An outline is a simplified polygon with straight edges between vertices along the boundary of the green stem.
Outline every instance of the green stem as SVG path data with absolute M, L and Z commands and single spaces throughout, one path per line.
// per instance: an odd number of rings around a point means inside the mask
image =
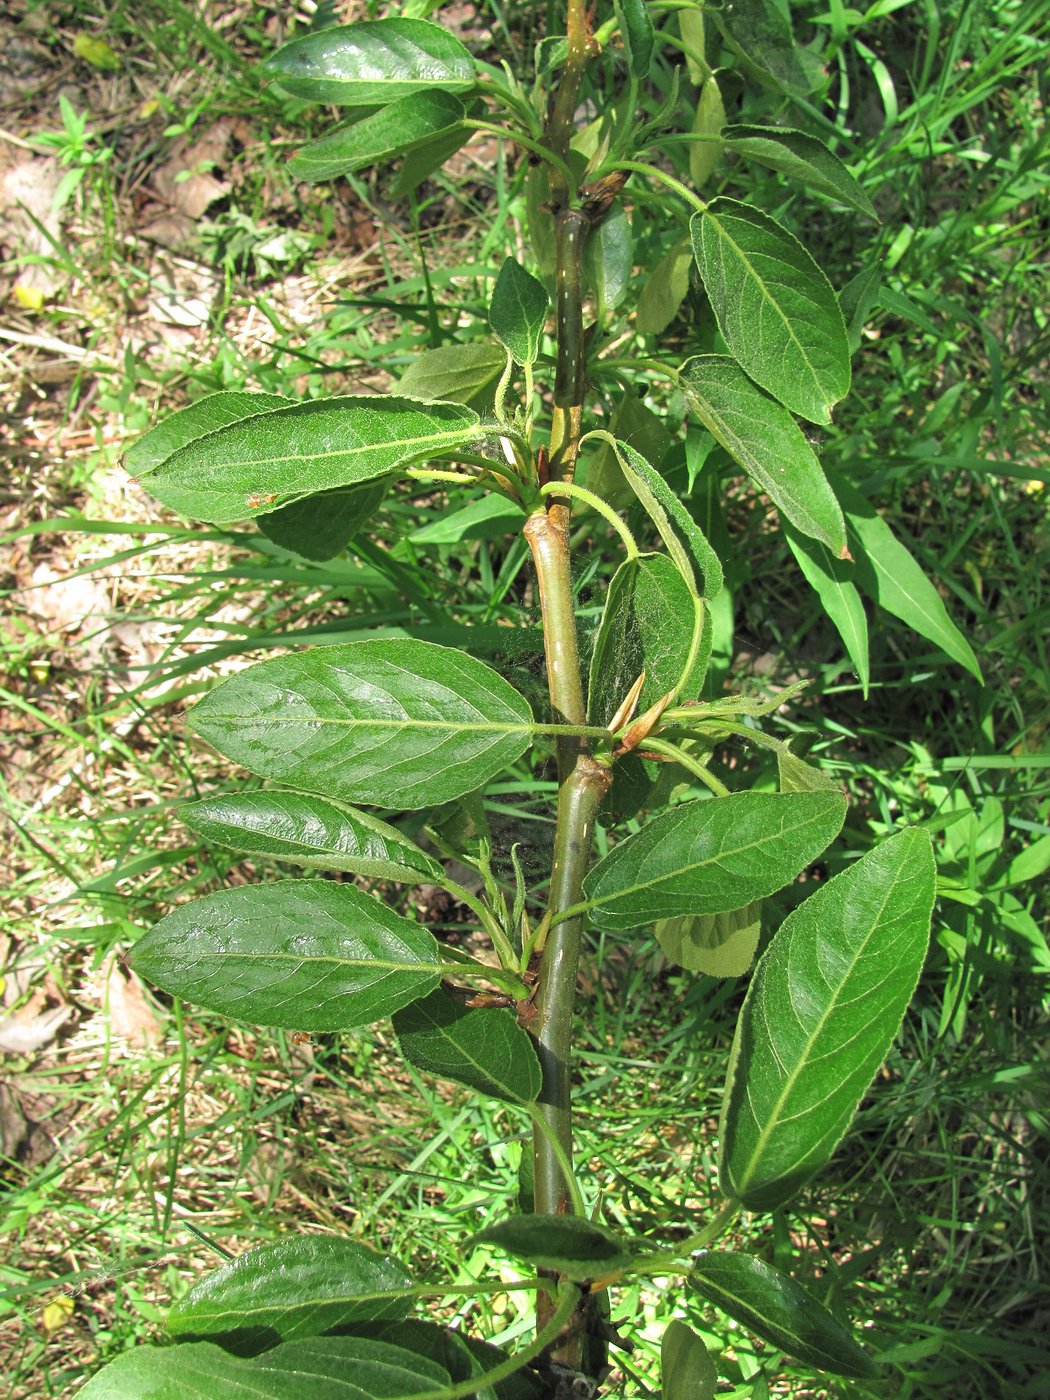
M 706 1247 L 722 1235 L 741 1209 L 740 1203 L 732 1200 L 726 1200 L 705 1227 L 700 1231 L 675 1245 L 672 1249 L 664 1250 L 641 1256 L 632 1263 L 632 1273 L 659 1274 L 666 1272 L 683 1272 L 674 1270 L 675 1261 Z
M 603 173 L 619 169 L 628 170 L 643 174 L 662 182 L 694 206 L 697 211 L 702 212 L 707 208 L 706 203 L 679 180 L 657 167 L 648 163 L 625 160 L 611 162 L 603 168 Z
M 638 558 L 639 554 L 637 543 L 626 525 L 609 504 L 595 494 L 576 484 L 564 482 L 551 482 L 541 488 L 540 495 L 544 497 L 553 493 L 580 500 L 604 517 L 616 531 L 624 545 L 628 559 Z
M 675 745 L 659 739 L 646 738 L 640 747 L 668 757 L 691 773 L 720 798 L 729 795 L 729 789 L 714 776 L 707 767 Z

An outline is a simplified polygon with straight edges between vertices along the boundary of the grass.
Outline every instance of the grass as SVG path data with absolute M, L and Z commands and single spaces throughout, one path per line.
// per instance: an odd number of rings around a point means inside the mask
M 68 237 L 50 251 L 62 291 L 35 316 L 5 315 L 4 397 L 19 440 L 2 498 L 9 603 L 0 641 L 5 712 L 6 910 L 0 932 L 10 1004 L 74 1010 L 58 1041 L 10 1058 L 10 1087 L 34 1128 L 5 1165 L 0 1350 L 13 1397 L 68 1394 L 93 1366 L 157 1332 L 165 1304 L 221 1256 L 294 1229 L 350 1231 L 444 1283 L 497 1277 L 507 1288 L 486 1313 L 449 1294 L 444 1312 L 500 1341 L 522 1334 L 528 1302 L 505 1263 L 461 1252 L 464 1236 L 512 1203 L 525 1123 L 405 1070 L 384 1030 L 303 1045 L 151 1001 L 129 1015 L 119 954 L 176 899 L 264 873 L 222 852 L 199 849 L 172 817 L 178 799 L 224 782 L 223 766 L 185 743 L 180 710 L 211 674 L 292 641 L 338 641 L 387 627 L 434 637 L 444 603 L 455 600 L 457 624 L 493 625 L 529 601 L 520 551 L 486 539 L 465 547 L 390 546 L 403 522 L 432 520 L 444 497 L 391 499 L 376 542 L 322 567 L 294 560 L 257 536 L 162 525 L 113 468 L 122 446 L 160 410 L 221 387 L 307 394 L 383 384 L 422 347 L 483 334 L 486 262 L 501 258 L 523 210 L 509 164 L 490 197 L 464 163 L 427 190 L 418 212 L 432 289 L 416 270 L 410 217 L 373 260 L 353 244 L 354 210 L 377 204 L 382 188 L 366 181 L 299 203 L 264 132 L 301 128 L 301 113 L 253 86 L 252 63 L 282 35 L 285 17 L 259 4 L 239 7 L 237 21 L 157 0 L 147 7 L 30 9 L 53 76 L 15 135 L 55 129 L 71 34 L 97 30 L 125 59 L 113 78 L 76 68 L 94 155 L 68 205 Z M 780 1220 L 744 1224 L 750 1242 L 813 1281 L 833 1261 L 851 1310 L 895 1363 L 870 1394 L 888 1397 L 1038 1396 L 1049 1357 L 1039 1329 L 1047 1308 L 1047 914 L 1041 891 L 1048 859 L 1046 588 L 1045 270 L 1037 235 L 1048 187 L 1038 85 L 1045 7 L 1020 1 L 869 14 L 810 6 L 812 24 L 830 33 L 829 93 L 848 156 L 878 198 L 884 226 L 865 233 L 772 181 L 756 187 L 845 280 L 877 255 L 887 268 L 855 386 L 823 448 L 825 463 L 876 491 L 975 644 L 987 677 L 982 689 L 893 622 L 873 628 L 873 687 L 866 703 L 767 516 L 734 500 L 726 511 L 737 560 L 722 644 L 737 686 L 811 677 L 808 700 L 777 722 L 806 736 L 819 760 L 851 786 L 852 812 L 840 862 L 904 818 L 936 830 L 942 885 L 934 949 L 901 1038 L 827 1178 Z M 714 1194 L 712 1137 L 739 986 L 693 979 L 668 966 L 648 940 L 597 935 L 581 996 L 579 1138 L 609 1219 L 631 1228 L 693 1229 Z M 134 195 L 177 142 L 245 109 L 259 114 L 190 261 L 219 275 L 206 324 L 161 350 L 143 341 L 142 299 L 155 257 L 137 233 Z M 675 1305 L 718 1353 L 727 1396 L 794 1395 L 854 1395 L 856 1388 L 787 1368 L 671 1281 Z M 654 1292 L 618 1299 L 638 1348 L 618 1360 L 612 1395 L 655 1395 L 660 1332 Z M 489 793 L 501 831 L 542 847 L 544 785 L 528 774 Z M 161 106 L 130 138 L 106 119 L 148 99 Z M 304 235 L 284 263 L 261 251 L 288 229 Z M 537 658 L 528 652 L 515 663 L 537 688 Z M 59 607 L 58 578 L 80 590 Z

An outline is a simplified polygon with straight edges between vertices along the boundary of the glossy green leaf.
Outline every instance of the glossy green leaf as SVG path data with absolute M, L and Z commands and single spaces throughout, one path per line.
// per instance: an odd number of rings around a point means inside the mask
M 728 126 L 723 133 L 726 148 L 744 158 L 756 161 L 831 197 L 846 206 L 878 223 L 878 216 L 866 192 L 842 161 L 819 139 L 791 128 L 738 124 Z
M 494 492 L 477 498 L 458 510 L 440 515 L 436 519 L 412 533 L 408 538 L 415 546 L 448 546 L 475 539 L 502 539 L 520 532 L 526 517 L 520 505 Z
M 598 226 L 591 231 L 584 246 L 582 263 L 585 281 L 595 298 L 599 320 L 617 307 L 626 295 L 632 270 L 632 238 L 630 221 L 621 201 L 615 200 Z
M 696 262 L 729 351 L 748 375 L 788 409 L 814 422 L 829 423 L 831 407 L 847 393 L 850 385 L 850 355 L 845 326 L 835 293 L 823 272 L 797 239 L 764 212 L 722 196 L 691 218 L 690 226 Z
M 406 398 L 363 395 L 296 404 L 234 422 L 178 450 L 152 471 L 145 485 L 153 496 L 189 517 L 219 524 L 274 511 L 301 497 L 384 477 L 398 468 L 468 442 L 478 437 L 478 416 L 458 404 L 428 403 Z
M 870 675 L 867 618 L 862 600 L 850 576 L 853 571 L 851 565 L 834 557 L 822 542 L 804 537 L 784 518 L 781 528 L 806 580 L 818 595 L 824 610 L 838 632 L 860 681 L 864 698 L 868 694 Z
M 703 84 L 691 129 L 693 135 L 711 138 L 690 143 L 689 150 L 690 177 L 695 188 L 699 189 L 705 184 L 721 163 L 724 146 L 720 133 L 725 123 L 726 115 L 722 97 L 716 76 L 712 73 Z
M 696 1258 L 690 1277 L 691 1286 L 702 1296 L 767 1341 L 808 1364 L 833 1373 L 863 1379 L 873 1378 L 878 1373 L 874 1361 L 855 1341 L 847 1329 L 815 1297 L 786 1274 L 753 1256 L 727 1251 L 704 1251 Z
M 89 1381 L 79 1394 L 89 1400 L 216 1400 L 220 1396 L 250 1397 L 254 1400 L 301 1400 L 306 1392 L 314 1400 L 402 1400 L 407 1396 L 441 1390 L 449 1385 L 449 1373 L 443 1368 L 411 1351 L 378 1340 L 341 1336 L 312 1338 L 287 1343 L 250 1358 L 233 1355 L 211 1342 L 185 1343 L 176 1347 L 139 1346 L 123 1354 Z
M 504 262 L 494 285 L 489 308 L 489 323 L 493 332 L 519 365 L 532 365 L 539 356 L 550 300 L 545 287 L 513 258 L 508 257 Z
M 935 885 L 935 870 L 929 835 L 911 828 L 891 838 L 823 886 L 789 915 L 759 962 L 738 1021 L 723 1104 L 720 1175 L 722 1191 L 754 1210 L 770 1210 L 786 1202 L 829 1158 L 845 1132 L 859 1102 L 890 1047 L 915 988 L 926 955 Z
M 297 150 L 288 163 L 289 174 L 295 179 L 313 183 L 331 180 L 370 166 L 383 164 L 458 128 L 464 120 L 465 110 L 461 100 L 447 92 L 437 90 L 412 93 Z
M 542 1086 L 541 1069 L 533 1043 L 509 1009 L 468 1009 L 440 989 L 394 1015 L 393 1026 L 405 1058 L 420 1070 L 467 1085 L 482 1093 L 507 1102 L 524 1105 L 534 1102 Z
M 721 564 L 700 528 L 660 474 L 643 456 L 627 443 L 616 440 L 615 449 L 625 477 L 655 526 L 668 553 L 685 579 L 692 581 L 700 597 L 713 598 L 723 586 Z
M 724 912 L 773 893 L 794 878 L 828 846 L 840 829 L 845 815 L 845 800 L 832 793 L 774 794 L 747 792 L 720 798 L 688 802 L 660 813 L 636 834 L 621 842 L 588 873 L 583 886 L 588 914 L 597 927 L 610 930 L 632 929 L 666 918 Z
M 689 1326 L 677 1320 L 672 1320 L 665 1329 L 661 1343 L 661 1400 L 713 1400 L 717 1385 L 717 1370 L 704 1342 Z
M 640 334 L 659 335 L 671 324 L 688 292 L 692 268 L 694 264 L 691 244 L 684 242 L 675 245 L 659 260 L 643 287 L 639 296 L 636 314 L 636 328 Z
M 554 1270 L 577 1282 L 597 1279 L 623 1270 L 631 1262 L 632 1252 L 627 1242 L 608 1229 L 578 1216 L 532 1214 L 513 1217 L 479 1231 L 467 1243 L 469 1248 L 487 1245 L 528 1262 L 538 1268 Z
M 180 819 L 207 841 L 255 856 L 287 861 L 309 869 L 346 872 L 373 878 L 406 882 L 439 881 L 443 873 L 441 866 L 393 827 L 366 812 L 339 804 L 319 796 L 293 792 L 265 790 L 234 792 L 210 797 L 178 809 Z
M 677 917 L 658 921 L 653 930 L 658 943 L 669 960 L 689 971 L 722 978 L 743 976 L 749 969 L 755 957 L 761 930 L 761 901 L 755 901 L 740 908 L 716 914 Z
M 325 561 L 340 553 L 373 515 L 386 495 L 389 482 L 382 480 L 309 496 L 259 517 L 259 528 L 273 543 L 311 560 Z
M 205 397 L 186 407 L 170 414 L 131 445 L 124 457 L 124 467 L 129 474 L 136 477 L 152 471 L 173 454 L 190 443 L 235 422 L 280 408 L 292 407 L 294 401 L 277 395 L 236 391 L 222 391 Z
M 475 86 L 475 65 L 466 47 L 447 30 L 423 20 L 394 18 L 356 23 L 322 30 L 288 42 L 263 64 L 264 73 L 294 95 L 310 101 L 346 106 L 382 105 L 432 88 L 458 93 Z
M 796 44 L 792 36 L 788 9 L 773 0 L 732 0 L 731 4 L 707 11 L 729 45 L 743 61 L 744 69 L 763 84 L 797 97 L 804 97 L 813 90 L 820 74 L 814 70 L 818 62 Z
M 942 650 L 977 678 L 982 679 L 979 664 L 970 644 L 950 618 L 938 591 L 912 555 L 866 498 L 845 483 L 841 483 L 837 490 L 846 512 L 856 565 L 856 581 L 878 604 Z
M 837 558 L 846 551 L 846 530 L 841 508 L 813 450 L 788 412 L 753 385 L 737 364 L 725 356 L 708 355 L 691 358 L 682 368 L 681 386 L 690 407 L 712 435 L 777 506 L 784 516 L 803 534 L 824 542 Z
M 181 906 L 156 924 L 137 944 L 131 960 L 138 973 L 169 992 L 191 1002 L 250 1023 L 311 1032 L 333 1032 L 373 1023 L 434 990 L 444 970 L 437 943 L 430 932 L 351 884 L 321 881 L 285 880 L 278 883 L 235 887 Z
M 173 1303 L 167 1316 L 167 1330 L 173 1337 L 228 1337 L 246 1331 L 264 1334 L 256 1339 L 264 1345 L 315 1336 L 336 1327 L 371 1321 L 396 1321 L 406 1316 L 414 1302 L 414 1280 L 399 1262 L 375 1252 L 361 1242 L 338 1236 L 301 1234 L 253 1249 L 209 1274 Z
M 479 788 L 522 754 L 532 738 L 533 720 L 528 703 L 493 669 L 463 652 L 408 638 L 370 640 L 276 657 L 233 675 L 203 698 L 189 715 L 190 726 L 229 758 L 265 778 L 346 801 L 410 809 L 442 803 Z
M 649 74 L 655 38 L 653 24 L 648 12 L 646 0 L 613 0 L 619 26 L 620 34 L 630 71 L 634 77 L 641 79 Z
M 612 578 L 592 655 L 588 688 L 590 723 L 604 725 L 611 719 L 643 669 L 646 676 L 637 707 L 641 714 L 668 692 L 675 691 L 686 699 L 695 697 L 703 680 L 701 657 L 703 603 L 689 587 L 667 555 L 649 554 L 625 560 Z
M 431 400 L 442 400 L 469 405 L 480 410 L 491 411 L 494 399 L 495 387 L 506 367 L 506 354 L 499 345 L 481 343 L 448 345 L 421 352 L 409 365 L 398 384 L 399 391 L 412 397 Z

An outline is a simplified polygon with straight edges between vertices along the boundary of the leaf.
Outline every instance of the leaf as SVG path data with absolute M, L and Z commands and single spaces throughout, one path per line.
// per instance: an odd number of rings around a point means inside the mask
M 837 558 L 846 550 L 846 530 L 841 508 L 813 450 L 788 412 L 752 384 L 739 366 L 726 356 L 705 355 L 689 359 L 681 369 L 681 386 L 688 403 L 707 429 L 800 532 L 825 543 Z
M 165 990 L 195 1004 L 256 1024 L 312 1032 L 333 1032 L 373 1023 L 434 990 L 444 970 L 437 944 L 430 932 L 349 883 L 285 880 L 278 883 L 235 887 L 181 906 L 156 924 L 138 943 L 131 957 L 135 970 Z
M 421 402 L 410 398 L 361 395 L 297 404 L 234 422 L 179 449 L 151 472 L 146 489 L 165 504 L 191 517 L 216 524 L 278 510 L 292 500 L 322 491 L 379 479 L 400 467 L 476 439 L 479 420 L 472 411 L 459 405 Z
M 409 638 L 366 640 L 273 658 L 235 674 L 204 697 L 189 715 L 191 728 L 229 758 L 265 778 L 346 801 L 410 809 L 437 805 L 479 788 L 522 754 L 532 739 L 533 717 L 527 701 L 495 671 L 464 652 Z
M 280 408 L 293 406 L 294 401 L 277 395 L 236 391 L 223 391 L 205 397 L 192 404 L 169 415 L 130 446 L 124 457 L 124 469 L 132 476 L 140 476 L 153 470 L 177 451 L 192 442 L 235 422 Z
M 613 0 L 620 33 L 631 74 L 636 78 L 646 78 L 650 69 L 655 38 L 654 29 L 647 8 L 646 0 Z
M 482 1093 L 513 1104 L 526 1105 L 537 1099 L 543 1083 L 540 1064 L 531 1039 L 509 1010 L 470 1010 L 440 990 L 404 1009 L 393 1017 L 393 1027 L 406 1060 L 422 1070 L 469 1086 Z
M 638 452 L 627 443 L 615 440 L 615 449 L 625 476 L 632 489 L 655 525 L 667 551 L 684 577 L 691 582 L 701 597 L 712 599 L 722 587 L 722 572 L 720 562 L 700 528 L 657 470 Z
M 373 515 L 387 493 L 388 482 L 383 478 L 377 482 L 367 482 L 355 487 L 342 488 L 309 496 L 259 518 L 259 530 L 277 545 L 314 561 L 326 561 L 340 553 Z
M 590 723 L 601 725 L 609 723 L 642 670 L 647 675 L 636 707 L 640 714 L 671 690 L 693 699 L 702 684 L 701 654 L 703 603 L 689 587 L 672 561 L 666 555 L 648 554 L 625 560 L 618 568 L 609 587 L 605 607 L 592 655 L 588 688 Z
M 925 960 L 936 876 L 929 835 L 919 829 L 908 829 L 891 838 L 823 886 L 788 916 L 759 962 L 738 1022 L 723 1104 L 720 1177 L 722 1191 L 753 1210 L 769 1210 L 785 1203 L 830 1158 L 895 1036 Z
M 263 73 L 278 80 L 288 92 L 310 101 L 346 106 L 382 105 L 432 88 L 457 93 L 473 88 L 476 78 L 473 60 L 463 44 L 446 30 L 425 20 L 396 18 L 360 22 L 315 32 L 285 44 L 263 64 Z
M 227 1336 L 247 1328 L 267 1334 L 267 1346 L 278 1340 L 286 1342 L 360 1322 L 395 1321 L 405 1317 L 414 1303 L 414 1280 L 399 1262 L 379 1254 L 358 1241 L 331 1235 L 298 1235 L 250 1250 L 202 1279 L 168 1309 L 167 1330 L 173 1337 Z
M 628 444 L 658 468 L 666 456 L 672 440 L 664 421 L 648 408 L 629 385 L 619 389 L 609 428 L 612 436 Z M 618 510 L 632 506 L 638 498 L 623 473 L 616 447 L 608 440 L 602 439 L 598 451 L 585 462 L 583 485 Z
M 751 159 L 801 182 L 878 223 L 878 216 L 866 192 L 842 161 L 820 140 L 796 129 L 745 124 L 728 126 L 723 133 L 726 148 L 747 159 Z
M 631 225 L 622 203 L 616 199 L 598 226 L 591 231 L 584 246 L 582 263 L 586 282 L 594 293 L 599 320 L 618 306 L 626 295 L 632 269 L 632 246 Z
M 830 423 L 830 408 L 849 391 L 850 355 L 844 322 L 834 291 L 826 277 L 800 242 L 768 215 L 735 200 L 719 197 L 689 221 L 694 253 L 721 332 L 733 357 L 753 380 L 792 411 L 817 423 Z
M 180 808 L 179 818 L 206 841 L 256 856 L 277 858 L 308 868 L 357 874 L 373 878 L 405 882 L 440 881 L 443 867 L 393 827 L 370 814 L 313 795 L 267 790 L 234 792 L 211 797 Z
M 423 546 L 447 546 L 470 540 L 503 538 L 521 530 L 525 517 L 520 505 L 494 492 L 473 500 L 459 510 L 440 515 L 430 523 L 413 532 L 408 538 L 412 544 Z
M 690 243 L 683 242 L 673 246 L 657 263 L 639 296 L 636 314 L 636 329 L 642 335 L 659 335 L 671 324 L 688 292 L 693 259 Z
M 691 1287 L 726 1313 L 783 1351 L 807 1363 L 833 1373 L 867 1380 L 878 1374 L 874 1361 L 854 1340 L 849 1331 L 815 1297 L 786 1274 L 755 1257 L 728 1251 L 714 1253 L 704 1250 L 697 1256 L 689 1279 Z
M 689 971 L 722 978 L 743 976 L 751 966 L 757 949 L 761 928 L 761 901 L 754 901 L 741 908 L 720 913 L 697 916 L 682 916 L 658 921 L 654 927 L 654 934 L 661 948 L 669 960 Z
M 717 1370 L 704 1342 L 689 1326 L 677 1320 L 672 1320 L 665 1329 L 661 1344 L 661 1400 L 713 1400 L 717 1385 Z
M 531 365 L 538 359 L 550 303 L 550 299 L 544 286 L 513 258 L 509 257 L 504 261 L 493 289 L 489 310 L 489 323 L 493 332 L 518 364 Z
M 781 528 L 806 580 L 817 594 L 824 610 L 838 632 L 860 681 L 863 695 L 867 699 L 870 677 L 867 618 L 862 600 L 850 577 L 851 566 L 833 556 L 824 544 L 796 532 L 790 521 L 784 518 Z
M 685 49 L 687 70 L 690 82 L 697 86 L 702 84 L 708 72 L 705 56 L 706 48 L 703 10 L 698 3 L 696 8 L 684 8 L 678 10 L 677 15 L 680 35 Z
M 835 791 L 841 793 L 841 789 L 832 777 L 809 764 L 780 743 L 776 749 L 779 788 L 781 792 L 824 791 Z
M 862 342 L 862 332 L 869 316 L 879 297 L 881 274 L 878 265 L 873 265 L 861 270 L 839 293 L 839 303 L 846 325 L 851 354 L 856 355 Z
M 707 12 L 718 26 L 730 47 L 743 59 L 745 69 L 763 84 L 797 97 L 805 97 L 813 90 L 818 76 L 814 73 L 805 50 L 801 50 L 794 42 L 786 9 L 773 0 L 734 0 L 731 4 Z
M 494 398 L 494 388 L 506 366 L 506 355 L 498 345 L 486 344 L 444 345 L 419 354 L 407 368 L 398 385 L 400 391 L 414 398 L 445 400 L 491 410 Z
M 719 86 L 715 75 L 711 74 L 704 83 L 699 98 L 691 130 L 694 135 L 717 138 L 725 123 L 726 114 Z M 689 160 L 690 178 L 697 189 L 702 187 L 721 163 L 724 145 L 720 138 L 689 143 Z
M 458 98 L 442 90 L 424 90 L 399 99 L 297 150 L 288 162 L 288 170 L 293 179 L 314 183 L 330 180 L 375 165 L 379 165 L 460 129 L 466 110 Z
M 748 792 L 685 803 L 658 814 L 639 832 L 620 843 L 587 874 L 583 886 L 592 923 L 604 930 L 625 930 L 653 923 L 659 919 L 724 912 L 776 892 L 816 858 L 837 835 L 845 816 L 845 801 L 832 793 L 775 794 Z
M 121 59 L 108 43 L 85 32 L 79 32 L 73 38 L 73 50 L 77 57 L 83 60 L 96 69 L 105 72 L 119 72 L 122 67 Z
M 392 198 L 399 199 L 412 192 L 437 171 L 459 150 L 471 139 L 474 129 L 471 119 L 475 114 L 472 103 L 467 112 L 464 124 L 438 135 L 407 153 L 390 190 Z
M 594 1280 L 623 1271 L 633 1257 L 628 1243 L 606 1228 L 578 1216 L 531 1214 L 513 1217 L 479 1231 L 466 1242 L 469 1249 L 487 1245 L 526 1261 L 538 1268 L 553 1270 L 576 1282 Z
M 857 582 L 878 604 L 942 650 L 981 681 L 983 677 L 972 647 L 950 618 L 938 592 L 910 552 L 893 533 L 890 527 L 865 497 L 844 482 L 837 488 L 846 512 L 856 563 Z

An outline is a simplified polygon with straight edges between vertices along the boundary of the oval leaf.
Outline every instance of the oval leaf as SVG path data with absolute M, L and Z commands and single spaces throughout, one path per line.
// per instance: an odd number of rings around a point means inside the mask
M 298 150 L 288 162 L 289 174 L 295 179 L 312 183 L 330 180 L 401 156 L 458 128 L 465 115 L 463 104 L 454 95 L 438 90 L 421 92 L 400 99 Z
M 737 793 L 728 797 L 688 802 L 657 815 L 639 832 L 619 844 L 588 873 L 583 886 L 591 919 L 600 929 L 623 930 L 643 926 L 664 918 L 725 912 L 752 900 L 770 895 L 794 878 L 823 851 L 839 831 L 845 817 L 845 801 L 835 793 Z
M 223 391 L 205 397 L 171 414 L 131 445 L 124 457 L 124 468 L 131 476 L 140 476 L 153 470 L 177 451 L 197 439 L 243 419 L 293 405 L 294 401 L 277 395 L 236 391 Z
M 640 334 L 659 335 L 671 324 L 688 292 L 693 260 L 691 248 L 686 242 L 673 246 L 659 261 L 643 287 L 638 300 L 636 316 L 636 328 Z
M 753 1210 L 769 1210 L 786 1202 L 831 1156 L 895 1036 L 925 960 L 935 888 L 935 872 L 930 837 L 912 828 L 894 836 L 827 883 L 788 916 L 758 964 L 739 1019 L 729 1067 L 721 1133 L 720 1181 L 723 1192 Z
M 493 332 L 519 365 L 532 365 L 538 357 L 550 303 L 545 287 L 513 258 L 507 257 L 494 284 L 489 310 L 489 323 Z
M 850 576 L 851 566 L 833 556 L 823 543 L 798 534 L 788 520 L 784 520 L 782 526 L 786 540 L 806 580 L 818 595 L 825 612 L 836 628 L 860 680 L 863 694 L 867 698 L 870 678 L 867 619 L 862 600 Z
M 801 131 L 788 128 L 739 124 L 726 127 L 723 134 L 726 147 L 740 156 L 757 161 L 831 197 L 878 223 L 878 216 L 866 192 L 844 164 L 822 141 Z
M 444 873 L 440 865 L 394 828 L 370 814 L 312 795 L 268 790 L 252 792 L 237 792 L 211 797 L 179 809 L 179 818 L 207 841 L 258 857 L 271 857 L 313 869 L 351 873 L 374 878 L 407 882 L 440 881 Z
M 692 183 L 697 190 L 704 185 L 721 163 L 724 145 L 720 133 L 725 123 L 725 109 L 716 76 L 712 73 L 703 84 L 691 130 L 694 136 L 707 138 L 689 144 L 689 167 Z
M 276 78 L 287 91 L 306 100 L 348 106 L 382 105 L 433 87 L 453 92 L 470 90 L 476 81 L 473 59 L 462 43 L 446 30 L 425 20 L 392 18 L 323 29 L 287 43 L 266 61 L 262 68 L 267 77 Z
M 198 703 L 188 720 L 197 733 L 234 761 L 266 778 L 347 801 L 410 809 L 446 802 L 480 787 L 522 754 L 532 738 L 532 713 L 525 699 L 493 669 L 461 651 L 400 637 L 319 648 L 262 662 L 229 678 Z
M 430 932 L 354 886 L 335 882 L 286 880 L 279 883 L 232 888 L 179 907 L 153 927 L 138 943 L 131 957 L 135 969 L 158 986 L 193 1003 L 254 1024 L 317 1032 L 341 1031 L 378 1021 L 434 989 L 444 971 L 437 944 Z
M 624 50 L 632 76 L 643 79 L 649 74 L 655 39 L 655 32 L 647 8 L 646 0 L 613 0 Z
M 768 215 L 734 200 L 719 197 L 689 222 L 696 259 L 720 329 L 732 356 L 753 380 L 792 411 L 817 423 L 830 423 L 830 408 L 849 391 L 851 371 L 848 339 L 838 301 L 827 278 L 798 240 Z
M 599 320 L 621 303 L 626 294 L 632 269 L 632 241 L 631 224 L 622 203 L 618 200 L 613 202 L 605 216 L 588 237 L 584 246 L 582 265 L 587 286 L 592 290 L 596 301 Z
M 326 561 L 343 551 L 351 539 L 372 516 L 386 494 L 388 483 L 383 479 L 303 498 L 278 510 L 259 516 L 259 529 L 276 544 L 313 561 Z
M 666 1328 L 661 1343 L 661 1400 L 712 1400 L 717 1386 L 717 1370 L 704 1342 L 689 1326 L 674 1319 Z
M 761 928 L 761 901 L 754 901 L 741 908 L 717 914 L 659 920 L 654 927 L 654 934 L 665 955 L 673 962 L 689 971 L 716 977 L 740 977 L 751 967 L 757 949 Z
M 476 1233 L 467 1243 L 468 1248 L 489 1245 L 541 1268 L 553 1270 L 576 1282 L 598 1279 L 622 1271 L 634 1257 L 628 1243 L 607 1229 L 578 1216 L 530 1214 L 510 1218 Z
M 399 390 L 413 397 L 446 400 L 491 410 L 494 398 L 494 389 L 506 366 L 506 355 L 497 344 L 455 344 L 424 351 L 418 355 L 407 368 L 398 385 Z
M 682 368 L 681 386 L 688 403 L 707 429 L 803 534 L 824 542 L 837 558 L 846 551 L 846 530 L 841 508 L 813 450 L 788 412 L 755 387 L 735 362 L 724 356 L 702 356 L 691 359 Z
M 815 1297 L 786 1274 L 755 1257 L 727 1251 L 715 1253 L 703 1251 L 696 1258 L 689 1282 L 707 1300 L 788 1354 L 831 1373 L 866 1379 L 877 1375 L 877 1367 L 844 1326 Z
M 684 578 L 691 583 L 701 597 L 712 598 L 721 590 L 723 576 L 720 562 L 700 528 L 660 474 L 647 459 L 626 442 L 615 440 L 615 450 L 623 473 L 635 494 L 655 525 L 665 547 Z
M 275 511 L 299 497 L 380 478 L 399 467 L 473 440 L 477 436 L 478 416 L 464 406 L 394 397 L 361 395 L 297 404 L 241 420 L 195 440 L 171 455 L 148 476 L 147 489 L 163 503 L 188 516 L 215 524 Z
M 509 1010 L 470 1010 L 440 989 L 405 1008 L 394 1016 L 392 1025 L 406 1059 L 420 1070 L 465 1084 L 495 1098 L 523 1106 L 536 1100 L 542 1085 L 541 1067 L 532 1041 Z
M 729 45 L 741 59 L 744 69 L 764 85 L 803 98 L 813 90 L 819 80 L 816 56 L 797 46 L 792 35 L 788 10 L 775 0 L 733 0 L 733 3 L 707 11 Z

